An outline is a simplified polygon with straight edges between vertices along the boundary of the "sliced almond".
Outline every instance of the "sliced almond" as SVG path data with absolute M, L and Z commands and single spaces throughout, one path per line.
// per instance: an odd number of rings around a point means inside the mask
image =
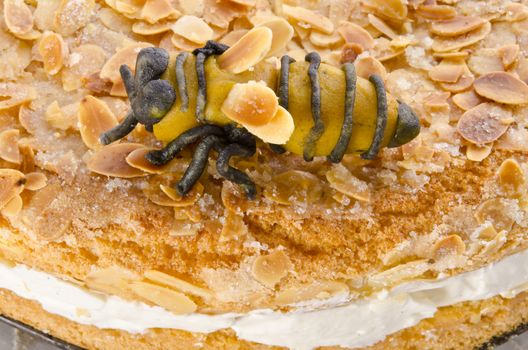
M 81 1 L 73 0 L 62 0 L 60 5 L 55 14 L 53 23 L 54 27 L 54 31 L 58 32 L 64 36 L 68 36 L 73 34 L 79 29 L 86 25 L 90 21 L 95 5 L 95 0 L 85 0 Z
M 361 46 L 363 50 L 369 50 L 373 48 L 375 44 L 374 40 L 370 34 L 365 29 L 358 25 L 350 22 L 342 22 L 339 26 L 337 30 L 343 37 L 346 43 L 351 43 L 356 44 Z
M 278 203 L 287 205 L 296 204 L 311 204 L 320 200 L 323 194 L 323 188 L 320 180 L 315 176 L 307 172 L 295 170 L 289 170 L 273 177 L 272 181 L 264 188 L 264 196 L 268 199 Z
M 491 153 L 492 149 L 492 145 L 485 145 L 481 146 L 474 144 L 469 144 L 467 147 L 466 153 L 466 157 L 471 161 L 480 162 L 487 158 Z
M 520 21 L 524 20 L 528 18 L 528 7 L 525 5 L 518 3 L 510 2 L 504 6 L 504 11 L 503 15 L 500 19 L 504 21 L 513 22 Z
M 184 51 L 192 51 L 203 46 L 203 45 L 192 42 L 181 36 L 173 33 L 170 39 L 173 46 L 174 47 L 179 50 Z
M 67 46 L 64 42 L 61 35 L 51 32 L 45 32 L 39 42 L 38 49 L 39 52 L 42 57 L 45 71 L 51 75 L 57 74 L 63 66 L 64 60 L 67 55 Z
M 473 91 L 475 90 L 469 90 L 471 91 L 464 92 L 457 94 L 452 97 L 453 102 L 456 106 L 465 111 L 466 111 L 478 105 L 484 101 Z
M 349 288 L 346 283 L 335 281 L 318 281 L 308 285 L 289 288 L 277 293 L 275 301 L 280 305 L 288 305 L 305 301 L 316 300 L 323 300 L 339 294 L 345 294 L 349 292 Z
M 154 270 L 149 270 L 144 273 L 145 278 L 149 280 L 178 290 L 182 292 L 194 295 L 206 299 L 210 299 L 213 297 L 212 292 L 206 289 L 202 288 L 183 280 L 162 272 Z
M 138 53 L 141 49 L 152 46 L 151 44 L 147 43 L 135 43 L 135 44 L 128 46 L 118 50 L 104 65 L 101 70 L 100 75 L 101 79 L 107 79 L 114 83 L 121 82 L 121 77 L 119 71 L 120 66 L 124 64 L 128 66 L 132 70 L 134 71 Z
M 476 43 L 483 39 L 490 33 L 491 29 L 491 25 L 488 21 L 478 28 L 459 36 L 453 37 L 441 37 L 435 39 L 431 48 L 436 52 L 443 52 L 454 51 Z
M 282 8 L 283 14 L 288 17 L 296 21 L 308 24 L 313 28 L 327 34 L 331 34 L 334 30 L 334 26 L 330 19 L 322 15 L 310 10 L 303 7 L 291 6 L 283 4 Z
M 103 132 L 107 131 L 116 126 L 118 123 L 116 118 L 111 110 L 105 102 L 93 96 L 88 95 L 80 101 L 79 110 L 79 129 L 82 139 L 86 146 L 92 149 L 97 149 L 103 146 L 99 141 L 99 138 Z
M 310 34 L 309 39 L 312 44 L 322 48 L 333 47 L 337 47 L 343 43 L 343 37 L 337 32 L 330 34 L 324 34 L 313 30 Z
M 391 39 L 397 39 L 399 36 L 388 24 L 381 19 L 377 17 L 372 14 L 368 14 L 368 18 L 370 25 L 371 25 L 380 32 Z
M 439 82 L 443 90 L 448 91 L 453 93 L 457 93 L 465 91 L 471 88 L 473 84 L 475 79 L 473 74 L 469 70 L 467 67 L 464 67 L 464 71 L 463 75 L 459 78 L 457 82 L 453 83 Z
M 3 216 L 8 217 L 13 217 L 19 214 L 22 209 L 23 205 L 23 201 L 21 196 L 20 195 L 16 195 L 4 206 L 2 207 L 0 211 Z
M 503 161 L 498 170 L 498 182 L 503 191 L 507 194 L 511 196 L 515 196 L 520 194 L 521 190 L 524 186 L 526 181 L 524 172 L 518 162 L 514 159 L 510 158 Z
M 512 118 L 512 113 L 508 110 L 501 106 L 493 103 L 483 103 L 465 112 L 461 117 L 458 122 L 457 128 L 459 133 L 467 140 L 472 143 L 479 145 L 490 143 L 496 140 L 505 133 L 508 128 L 508 123 L 506 122 Z
M 210 26 L 202 19 L 195 16 L 186 15 L 179 18 L 171 27 L 172 31 L 176 34 L 194 43 L 199 44 L 205 44 L 207 41 L 212 39 L 214 33 Z
M 400 21 L 404 20 L 407 16 L 408 12 L 407 7 L 407 2 L 403 0 L 367 0 L 362 3 L 369 9 L 371 9 L 378 14 L 390 19 L 394 19 Z
M 32 191 L 37 191 L 43 188 L 47 185 L 47 178 L 45 174 L 38 172 L 33 172 L 25 174 L 26 180 L 25 189 Z
M 18 141 L 20 133 L 18 129 L 9 129 L 1 132 L 0 135 L 0 158 L 12 163 L 21 164 L 21 157 L 19 149 Z
M 372 51 L 374 56 L 381 62 L 387 61 L 395 58 L 405 53 L 405 47 L 396 47 L 392 46 L 392 42 L 387 39 L 383 37 L 374 39 L 375 45 Z
M 438 35 L 450 37 L 454 36 L 458 36 L 469 32 L 478 28 L 486 22 L 485 20 L 479 17 L 473 16 L 458 16 L 452 19 L 441 21 L 436 21 L 431 24 L 431 32 Z
M 147 36 L 160 34 L 168 31 L 172 29 L 171 28 L 172 23 L 163 22 L 159 22 L 152 24 L 146 22 L 140 21 L 136 21 L 132 26 L 132 30 L 134 33 Z
M 119 295 L 128 289 L 128 284 L 140 278 L 137 275 L 130 271 L 114 266 L 105 268 L 94 270 L 87 275 L 84 281 L 85 285 L 90 289 L 113 295 Z
M 460 78 L 463 74 L 465 70 L 465 65 L 458 64 L 455 62 L 447 60 L 442 60 L 442 62 L 438 65 L 429 70 L 428 74 L 431 80 L 439 82 L 452 83 L 456 83 Z
M 247 83 L 239 83 L 234 85 L 222 105 L 221 110 L 227 117 L 243 125 L 259 126 L 269 123 L 278 111 L 278 100 L 274 90 L 266 86 L 264 82 L 259 82 L 251 81 Z
M 383 64 L 374 57 L 369 56 L 367 57 L 363 57 L 358 60 L 356 60 L 354 64 L 356 68 L 356 72 L 358 76 L 367 79 L 372 75 L 377 75 L 381 77 L 385 81 L 387 77 L 387 73 L 386 69 Z
M 510 210 L 503 199 L 499 198 L 495 198 L 487 200 L 480 204 L 475 213 L 475 218 L 479 224 L 483 224 L 487 222 L 491 222 L 494 228 L 498 231 L 504 230 L 509 231 L 513 227 L 514 221 L 510 215 L 508 215 Z
M 404 281 L 415 279 L 422 275 L 430 269 L 430 265 L 427 259 L 420 259 L 397 265 L 389 269 L 368 277 L 368 284 L 375 289 L 385 288 L 396 285 Z
M 244 221 L 244 216 L 232 210 L 226 209 L 225 222 L 222 227 L 222 229 L 219 240 L 221 242 L 226 242 L 234 240 L 238 240 L 242 237 L 248 235 L 248 228 Z
M 195 184 L 189 193 L 184 196 L 180 196 L 172 186 L 180 179 L 182 174 L 179 172 L 175 172 L 152 177 L 149 181 L 149 185 L 145 188 L 143 188 L 143 192 L 149 200 L 156 204 L 163 206 L 167 206 L 179 208 L 180 207 L 187 207 L 192 205 L 202 196 L 205 187 L 199 182 Z
M 278 106 L 277 112 L 269 122 L 263 125 L 254 126 L 252 125 L 244 125 L 248 131 L 265 142 L 275 144 L 283 144 L 287 143 L 294 131 L 295 127 L 293 118 L 289 111 L 281 106 Z
M 126 157 L 135 150 L 146 147 L 144 145 L 132 143 L 117 143 L 104 146 L 96 151 L 87 162 L 87 166 L 90 171 L 103 175 L 124 178 L 130 178 L 148 175 L 146 173 L 129 165 L 126 161 Z
M 184 294 L 174 291 L 170 289 L 153 284 L 144 282 L 133 282 L 128 287 L 137 295 L 144 299 L 162 307 L 172 312 L 177 315 L 184 314 L 189 314 L 195 312 L 198 306 L 188 297 Z
M 511 104 L 521 104 L 528 103 L 528 85 L 510 73 L 502 72 L 492 72 L 479 77 L 474 83 L 475 91 L 480 95 L 500 103 Z
M 20 194 L 23 191 L 26 180 L 24 174 L 19 171 L 11 169 L 0 169 L 0 208 L 2 208 L 8 203 L 16 196 Z
M 173 8 L 169 0 L 146 0 L 140 14 L 141 18 L 152 24 L 157 22 L 162 19 L 170 17 L 173 18 L 179 17 L 181 14 L 177 10 Z
M 5 82 L 0 84 L 0 110 L 8 109 L 25 103 L 33 100 L 37 98 L 37 92 L 35 88 L 31 86 L 23 84 Z
M 256 27 L 251 30 L 230 48 L 217 58 L 220 68 L 236 74 L 247 70 L 261 61 L 269 52 L 271 48 L 273 37 L 271 29 L 264 27 Z
M 346 167 L 341 164 L 336 164 L 326 173 L 326 177 L 332 188 L 346 195 L 361 201 L 370 201 L 371 197 L 371 192 L 367 183 L 355 177 Z
M 504 65 L 501 57 L 497 49 L 490 49 L 484 48 L 476 51 L 470 56 L 468 62 L 468 66 L 474 74 L 481 75 L 486 74 L 491 72 L 500 71 L 504 70 Z
M 456 15 L 456 10 L 454 7 L 447 5 L 420 5 L 416 11 L 416 14 L 421 17 L 431 20 L 446 20 L 454 18 Z
M 271 47 L 267 55 L 272 56 L 284 49 L 291 40 L 294 34 L 294 30 L 292 26 L 285 19 L 281 18 L 276 18 L 269 21 L 265 21 L 257 25 L 257 27 L 265 27 L 269 28 L 272 32 L 272 40 Z
M 447 256 L 458 255 L 463 255 L 466 249 L 466 245 L 459 235 L 453 234 L 439 240 L 434 244 L 433 249 L 433 258 L 438 261 Z
M 292 268 L 291 262 L 287 255 L 282 250 L 278 250 L 268 255 L 257 257 L 253 264 L 251 273 L 256 280 L 269 288 L 273 288 L 285 277 Z
M 68 58 L 66 65 L 61 71 L 61 76 L 63 87 L 66 91 L 73 91 L 82 87 L 83 78 L 85 78 L 95 74 L 98 76 L 106 61 L 106 51 L 97 45 L 91 44 L 85 44 L 72 49 Z M 99 79 L 106 83 L 106 79 L 99 77 Z M 116 67 L 120 62 L 115 61 Z M 118 79 L 116 73 L 114 79 Z
M 505 69 L 509 68 L 514 64 L 518 57 L 520 49 L 519 45 L 515 44 L 511 45 L 507 45 L 502 47 L 498 49 L 498 52 L 502 60 Z
M 167 172 L 169 168 L 169 165 L 158 166 L 154 165 L 147 160 L 146 155 L 152 150 L 148 148 L 140 148 L 133 151 L 126 157 L 126 162 L 131 166 L 138 169 L 150 174 L 161 174 Z
M 4 0 L 3 5 L 4 19 L 8 29 L 15 35 L 21 35 L 29 33 L 33 28 L 34 21 L 33 19 L 33 15 L 29 6 L 22 0 Z
M 341 64 L 347 63 L 351 63 L 355 62 L 356 58 L 363 52 L 363 48 L 358 44 L 352 43 L 346 43 L 343 47 L 341 52 L 340 61 Z

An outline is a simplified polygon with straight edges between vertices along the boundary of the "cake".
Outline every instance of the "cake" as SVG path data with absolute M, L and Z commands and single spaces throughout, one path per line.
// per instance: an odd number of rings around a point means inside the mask
M 325 0 L 54 0 L 38 1 L 2 0 L 0 30 L 0 315 L 85 349 L 488 349 L 525 330 L 528 323 L 528 186 L 528 84 L 528 3 L 508 0 Z

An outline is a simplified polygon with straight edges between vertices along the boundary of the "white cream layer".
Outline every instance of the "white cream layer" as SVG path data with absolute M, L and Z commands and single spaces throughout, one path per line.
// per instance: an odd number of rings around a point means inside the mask
M 37 301 L 49 312 L 83 324 L 132 332 L 143 332 L 151 328 L 169 328 L 206 333 L 225 328 L 232 328 L 239 338 L 260 343 L 287 347 L 298 350 L 307 350 L 322 346 L 364 347 L 382 340 L 388 335 L 416 324 L 421 320 L 432 317 L 439 307 L 450 305 L 465 301 L 480 300 L 499 295 L 512 297 L 524 290 L 528 281 L 528 249 L 477 270 L 442 279 L 405 283 L 389 291 L 385 291 L 365 300 L 356 300 L 319 309 L 305 307 L 294 312 L 282 313 L 269 310 L 257 310 L 244 314 L 207 315 L 203 314 L 175 315 L 159 307 L 152 307 L 143 303 L 127 301 L 114 296 L 106 296 L 86 290 L 74 284 L 20 265 L 14 267 L 0 261 L 0 287 L 11 291 L 24 298 Z

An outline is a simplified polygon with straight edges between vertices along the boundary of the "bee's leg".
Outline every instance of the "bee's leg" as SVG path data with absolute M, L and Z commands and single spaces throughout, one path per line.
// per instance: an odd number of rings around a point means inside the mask
M 120 124 L 109 130 L 101 134 L 99 138 L 100 144 L 107 145 L 124 137 L 130 133 L 135 127 L 139 123 L 135 117 L 133 112 L 131 111 L 124 120 Z
M 249 199 L 254 199 L 256 195 L 256 187 L 254 183 L 247 174 L 229 165 L 230 157 L 237 156 L 247 158 L 252 156 L 256 152 L 255 146 L 251 147 L 243 146 L 239 144 L 233 143 L 224 147 L 220 152 L 216 163 L 216 167 L 219 174 L 228 180 L 243 187 Z
M 177 184 L 176 187 L 177 192 L 182 196 L 188 193 L 199 179 L 203 173 L 206 167 L 208 161 L 209 153 L 213 147 L 220 149 L 221 145 L 224 141 L 223 137 L 215 135 L 209 135 L 204 138 L 197 146 L 191 161 L 183 176 Z
M 223 136 L 224 132 L 221 127 L 213 125 L 200 125 L 188 130 L 166 145 L 163 149 L 151 151 L 146 155 L 146 159 L 151 163 L 155 165 L 162 165 L 167 163 L 170 161 L 187 146 L 203 138 L 211 135 L 218 136 Z

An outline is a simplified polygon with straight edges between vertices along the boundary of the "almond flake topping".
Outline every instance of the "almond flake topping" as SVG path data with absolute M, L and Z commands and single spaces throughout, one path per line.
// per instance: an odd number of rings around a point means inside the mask
M 242 37 L 232 46 L 221 55 L 218 58 L 218 63 L 221 69 L 227 70 L 229 72 L 237 74 L 247 70 L 261 61 L 270 52 L 273 39 L 272 30 L 266 27 L 257 27 L 252 29 Z
M 475 51 L 469 58 L 468 65 L 472 72 L 478 75 L 481 75 L 497 71 L 504 71 L 504 65 L 501 56 L 497 50 L 493 49 L 484 48 Z
M 342 35 L 346 43 L 351 43 L 359 45 L 363 50 L 367 50 L 372 49 L 375 45 L 374 39 L 372 37 L 365 29 L 358 25 L 350 22 L 342 22 L 338 28 L 338 32 Z
M 67 46 L 64 42 L 61 35 L 51 32 L 45 32 L 39 42 L 38 49 L 39 52 L 42 57 L 45 71 L 51 75 L 57 74 L 63 66 L 64 60 L 67 55 Z
M 119 71 L 120 66 L 124 64 L 129 66 L 130 69 L 134 71 L 137 57 L 138 54 L 141 49 L 152 46 L 151 44 L 147 43 L 135 43 L 135 44 L 128 46 L 118 50 L 104 65 L 101 70 L 100 75 L 101 79 L 107 79 L 114 83 L 122 82 L 121 77 Z
M 474 83 L 475 91 L 480 95 L 500 103 L 511 104 L 523 104 L 528 103 L 528 85 L 508 72 L 492 72 L 479 77 Z
M 326 177 L 331 187 L 339 192 L 351 197 L 360 201 L 370 201 L 371 197 L 371 193 L 367 183 L 357 178 L 342 164 L 336 164 L 326 173 Z
M 206 299 L 210 299 L 213 297 L 212 292 L 206 289 L 202 288 L 183 280 L 162 272 L 154 270 L 149 270 L 144 273 L 144 277 L 149 280 L 154 282 L 160 284 L 176 289 L 182 292 L 191 294 Z
M 4 19 L 8 29 L 15 35 L 23 35 L 29 33 L 33 28 L 33 15 L 29 6 L 25 4 L 24 0 L 4 0 L 4 6 L 3 10 L 4 14 Z
M 37 98 L 37 92 L 35 88 L 31 86 L 23 84 L 11 83 L 0 83 L 0 110 L 7 109 L 26 103 Z
M 368 14 L 368 18 L 369 22 L 372 26 L 383 34 L 392 39 L 397 39 L 399 36 L 389 25 L 379 18 L 371 14 Z
M 0 169 L 0 208 L 2 208 L 8 203 L 16 196 L 20 194 L 23 191 L 26 180 L 24 174 L 19 171 L 11 169 Z
M 99 141 L 99 138 L 102 133 L 116 126 L 119 123 L 113 113 L 105 102 L 93 96 L 88 95 L 81 100 L 79 107 L 79 129 L 82 139 L 86 146 L 92 149 L 97 149 L 103 146 Z
M 485 145 L 481 146 L 473 144 L 468 144 L 466 152 L 466 156 L 469 160 L 477 162 L 480 162 L 487 158 L 491 153 L 492 149 L 492 145 Z
M 43 188 L 47 185 L 47 178 L 45 174 L 38 172 L 33 172 L 25 174 L 26 180 L 25 189 L 32 191 L 37 191 Z
M 291 40 L 294 34 L 294 30 L 292 26 L 288 22 L 288 21 L 282 18 L 276 18 L 269 21 L 262 22 L 256 26 L 259 27 L 265 27 L 269 28 L 272 32 L 272 40 L 271 47 L 267 55 L 270 56 L 274 55 L 278 53 L 286 47 L 286 46 Z
M 160 166 L 154 165 L 146 159 L 146 155 L 152 150 L 148 148 L 140 148 L 133 151 L 126 157 L 126 162 L 131 166 L 138 169 L 150 174 L 160 174 L 168 172 L 171 165 L 167 164 Z
M 431 28 L 431 32 L 438 35 L 443 36 L 456 36 L 464 34 L 478 28 L 486 22 L 485 20 L 479 17 L 469 16 L 458 16 L 452 19 L 443 21 L 436 21 L 432 23 Z
M 310 10 L 303 7 L 290 6 L 285 4 L 282 6 L 283 14 L 286 16 L 296 21 L 310 25 L 313 28 L 327 34 L 331 34 L 334 30 L 334 26 L 332 22 L 328 18 Z
M 288 305 L 304 301 L 315 300 L 315 299 L 324 300 L 336 295 L 349 293 L 349 288 L 346 283 L 335 281 L 318 281 L 302 286 L 289 288 L 279 292 L 276 297 L 275 301 L 280 305 Z
M 317 202 L 322 197 L 323 189 L 321 182 L 317 177 L 310 173 L 297 170 L 289 170 L 274 177 L 270 183 L 264 188 L 264 196 L 268 199 L 278 203 L 287 205 L 298 204 L 311 204 Z
M 483 103 L 465 112 L 458 121 L 457 127 L 460 134 L 468 141 L 475 144 L 480 145 L 493 142 L 505 133 L 508 128 L 508 123 L 511 119 L 512 115 L 510 111 L 499 105 L 491 103 Z
M 178 315 L 183 314 L 187 314 L 195 312 L 198 306 L 188 297 L 184 294 L 174 291 L 168 288 L 145 282 L 134 282 L 129 285 L 129 287 L 132 291 L 139 296 L 144 299 L 162 307 Z
M 465 70 L 465 65 L 459 64 L 456 62 L 444 59 L 440 64 L 430 69 L 428 73 L 431 80 L 439 82 L 452 83 L 456 83 L 461 77 Z
M 500 198 L 496 198 L 487 200 L 480 204 L 475 213 L 475 218 L 479 224 L 483 224 L 487 222 L 491 222 L 494 228 L 498 231 L 504 230 L 509 231 L 513 227 L 514 221 L 512 217 L 508 215 L 510 210 L 507 205 L 504 199 Z
M 1 214 L 6 217 L 13 217 L 19 214 L 22 209 L 23 205 L 23 201 L 21 196 L 20 195 L 16 195 L 3 207 L 1 209 Z
M 114 295 L 118 295 L 127 290 L 130 283 L 138 279 L 139 277 L 130 271 L 114 266 L 106 268 L 96 270 L 89 273 L 84 280 L 85 285 L 90 289 Z
M 148 36 L 149 35 L 155 35 L 169 31 L 171 28 L 172 23 L 160 22 L 153 24 L 141 21 L 136 21 L 132 26 L 132 31 L 137 34 Z
M 172 31 L 176 34 L 194 43 L 199 44 L 205 44 L 209 40 L 213 39 L 213 31 L 209 25 L 202 19 L 194 16 L 185 15 L 178 19 L 171 27 Z
M 506 69 L 513 65 L 517 59 L 520 49 L 519 45 L 515 44 L 511 45 L 507 45 L 502 47 L 498 49 L 498 52 L 501 57 L 504 68 Z
M 461 255 L 465 252 L 466 248 L 465 244 L 459 235 L 454 234 L 443 238 L 437 241 L 433 247 L 433 255 L 434 259 L 438 261 L 447 256 L 456 255 Z
M 435 52 L 443 52 L 454 51 L 462 48 L 476 43 L 483 39 L 490 33 L 491 29 L 491 24 L 487 22 L 478 28 L 464 34 L 464 35 L 453 37 L 445 37 L 436 38 L 433 43 L 432 48 Z
M 390 19 L 394 19 L 400 21 L 406 19 L 408 12 L 406 1 L 402 0 L 367 0 L 363 2 L 366 7 L 373 10 L 378 14 L 382 16 Z
M 146 0 L 145 4 L 142 9 L 140 14 L 141 18 L 152 24 L 156 23 L 160 20 L 168 17 L 175 18 L 181 15 L 178 11 L 173 8 L 169 0 Z
M 248 228 L 244 221 L 244 216 L 232 210 L 226 209 L 225 220 L 221 232 L 219 240 L 221 242 L 227 242 L 233 240 L 238 240 L 242 237 L 248 235 Z
M 521 190 L 524 186 L 526 181 L 524 171 L 516 160 L 511 158 L 505 160 L 500 166 L 498 170 L 498 182 L 504 192 L 510 196 L 515 196 L 519 195 Z
M 144 145 L 133 143 L 117 143 L 104 146 L 96 151 L 87 162 L 87 166 L 90 171 L 103 175 L 124 178 L 130 178 L 144 176 L 148 174 L 138 169 L 131 167 L 126 161 L 126 157 L 135 150 L 146 147 Z
M 271 120 L 278 110 L 278 101 L 274 91 L 262 82 L 251 81 L 247 83 L 239 83 L 234 85 L 230 91 L 221 108 L 222 112 L 226 114 L 231 119 L 243 125 L 251 125 L 255 126 L 267 124 Z
M 292 268 L 291 262 L 287 255 L 282 250 L 278 250 L 270 254 L 257 257 L 252 266 L 252 276 L 259 282 L 269 288 L 274 288 L 276 284 L 280 282 L 288 273 Z
M 369 79 L 370 76 L 374 74 L 379 76 L 385 81 L 387 77 L 387 72 L 385 66 L 379 61 L 373 57 L 369 56 L 367 57 L 363 57 L 355 61 L 354 63 L 356 70 L 357 75 L 366 79 Z
M 456 10 L 452 6 L 444 5 L 420 5 L 417 10 L 416 14 L 427 19 L 434 20 L 446 20 L 454 18 L 456 15 Z
M 0 158 L 13 163 L 20 164 L 21 160 L 21 157 L 19 149 L 18 141 L 20 133 L 18 129 L 9 129 L 1 132 L 0 135 Z

